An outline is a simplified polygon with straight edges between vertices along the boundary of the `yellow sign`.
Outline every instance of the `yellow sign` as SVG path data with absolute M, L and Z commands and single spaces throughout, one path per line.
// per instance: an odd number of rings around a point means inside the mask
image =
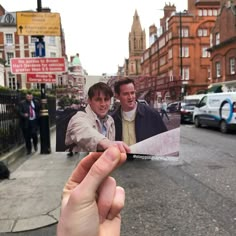
M 59 13 L 39 12 L 17 12 L 17 34 L 20 35 L 30 35 L 41 36 L 45 35 L 50 36 L 60 36 L 61 34 L 60 15 Z

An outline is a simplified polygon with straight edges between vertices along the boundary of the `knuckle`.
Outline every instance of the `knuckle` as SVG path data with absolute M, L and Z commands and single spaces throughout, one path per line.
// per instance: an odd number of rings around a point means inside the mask
M 102 175 L 105 171 L 106 170 L 105 165 L 101 165 L 101 163 L 95 162 L 91 169 L 90 170 L 92 176 L 98 176 Z

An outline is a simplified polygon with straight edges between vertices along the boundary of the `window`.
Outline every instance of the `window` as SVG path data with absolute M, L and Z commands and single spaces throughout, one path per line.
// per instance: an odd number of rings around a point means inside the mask
M 207 46 L 203 46 L 202 49 L 202 56 L 203 58 L 210 57 L 210 52 L 207 51 L 208 47 Z
M 230 62 L 229 60 L 230 64 L 230 73 L 231 75 L 235 74 L 235 58 L 230 58 Z
M 34 44 L 34 43 L 38 41 L 39 40 L 35 37 L 31 36 L 30 39 L 30 43 Z
M 13 34 L 7 34 L 5 35 L 6 39 L 6 44 L 13 44 Z
M 9 77 L 9 88 L 14 89 L 12 90 L 16 90 L 18 88 L 17 83 L 17 81 L 15 77 Z
M 211 80 L 211 69 L 209 68 L 207 69 L 208 79 Z
M 168 52 L 168 59 L 171 59 L 173 55 L 172 56 L 173 52 L 172 54 L 172 49 L 169 49 Z
M 166 62 L 166 57 L 164 56 L 163 55 L 160 59 L 160 66 L 164 65 Z
M 182 37 L 189 37 L 189 29 L 187 28 L 182 28 Z
M 199 37 L 203 37 L 204 35 L 204 37 L 208 36 L 208 30 L 206 29 L 198 29 L 198 35 Z
M 213 9 L 213 16 L 217 16 L 218 14 L 218 13 L 217 9 Z
M 169 70 L 168 72 L 169 78 L 170 83 L 172 80 L 173 82 L 173 70 Z
M 182 80 L 189 80 L 189 67 L 184 67 L 182 70 Z
M 198 15 L 201 16 L 203 15 L 202 9 L 199 9 L 198 11 Z
M 212 16 L 213 12 L 212 13 L 212 9 L 208 9 L 208 16 Z
M 56 41 L 55 37 L 51 36 L 50 38 L 49 36 L 49 44 L 52 45 L 56 45 Z
M 207 16 L 207 9 L 203 9 L 203 16 Z
M 215 35 L 216 41 L 216 45 L 220 44 L 220 33 L 216 33 Z
M 13 58 L 14 58 L 14 53 L 12 52 L 7 52 L 7 64 L 10 65 L 10 59 Z
M 35 57 L 35 52 L 31 52 L 31 57 Z
M 56 57 L 56 53 L 54 52 L 50 52 L 50 57 Z
M 208 36 L 208 30 L 206 29 L 202 29 L 203 35 L 204 36 Z
M 220 62 L 216 62 L 215 66 L 216 68 L 216 76 L 217 78 L 221 76 L 221 69 Z
M 189 47 L 182 47 L 182 57 L 189 57 Z M 181 55 L 180 56 L 181 58 Z
M 199 107 L 205 106 L 207 103 L 207 96 L 204 96 L 199 103 Z

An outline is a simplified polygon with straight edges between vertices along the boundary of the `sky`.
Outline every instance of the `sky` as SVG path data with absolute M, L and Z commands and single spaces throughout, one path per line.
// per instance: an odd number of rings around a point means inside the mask
M 79 53 L 82 65 L 89 75 L 116 74 L 118 66 L 123 66 L 125 58 L 128 58 L 128 37 L 131 30 L 135 10 L 137 10 L 140 20 L 142 28 L 145 29 L 147 40 L 146 38 L 147 49 L 149 45 L 149 27 L 153 24 L 159 27 L 160 18 L 163 18 L 163 8 L 166 3 L 175 4 L 177 11 L 182 11 L 187 8 L 187 0 L 164 1 L 150 0 L 99 0 L 88 0 L 84 1 L 78 0 L 41 0 L 43 7 L 49 7 L 52 13 L 60 13 L 62 26 L 65 34 L 66 46 L 66 52 L 69 58 Z M 37 0 L 0 0 L 0 4 L 9 12 L 13 11 L 36 10 L 37 6 Z

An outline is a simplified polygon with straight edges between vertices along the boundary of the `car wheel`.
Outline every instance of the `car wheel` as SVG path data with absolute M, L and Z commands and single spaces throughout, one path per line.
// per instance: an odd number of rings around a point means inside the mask
M 201 128 L 201 125 L 198 117 L 195 117 L 194 121 L 195 127 L 199 128 L 200 126 Z
M 223 119 L 220 123 L 220 131 L 223 133 L 227 133 L 228 131 L 228 125 L 227 124 Z

